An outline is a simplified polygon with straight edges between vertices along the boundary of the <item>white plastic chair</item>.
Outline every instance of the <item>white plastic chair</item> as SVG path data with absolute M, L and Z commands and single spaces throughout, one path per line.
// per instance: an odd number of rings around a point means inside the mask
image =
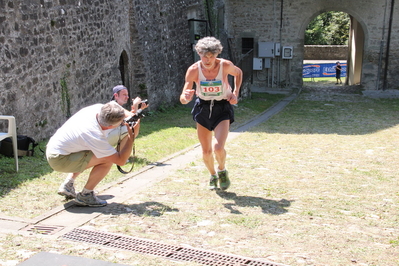
M 0 120 L 8 120 L 8 131 L 6 132 L 0 132 L 0 141 L 6 138 L 10 137 L 12 138 L 13 150 L 15 160 L 16 168 L 17 173 L 19 169 L 18 164 L 18 159 L 17 140 L 17 135 L 16 128 L 15 117 L 13 116 L 8 116 L 0 115 Z

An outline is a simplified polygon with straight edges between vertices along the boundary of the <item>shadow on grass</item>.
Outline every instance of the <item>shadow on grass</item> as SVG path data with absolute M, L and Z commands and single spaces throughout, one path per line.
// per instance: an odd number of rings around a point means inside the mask
M 153 201 L 151 202 L 147 202 L 135 204 L 131 204 L 111 203 L 106 206 L 102 207 L 93 207 L 77 206 L 70 202 L 63 204 L 66 210 L 71 213 L 82 213 L 87 214 L 98 213 L 110 215 L 133 214 L 140 217 L 151 216 L 159 217 L 160 216 L 167 212 L 179 212 L 179 210 L 168 206 L 158 202 Z M 112 198 L 112 196 L 102 195 L 98 197 L 102 199 L 107 199 Z
M 288 212 L 287 208 L 291 205 L 291 201 L 284 199 L 278 201 L 266 199 L 260 197 L 246 196 L 239 196 L 235 193 L 218 190 L 216 194 L 222 198 L 228 200 L 233 200 L 235 203 L 225 203 L 224 205 L 231 213 L 236 214 L 243 214 L 238 210 L 233 207 L 260 207 L 265 214 L 280 215 Z
M 45 145 L 42 141 L 35 149 L 34 156 L 26 156 L 18 158 L 19 172 L 16 172 L 15 165 L 15 161 L 13 157 L 12 158 L 0 155 L 0 198 L 6 194 L 11 190 L 18 187 L 20 184 L 34 179 L 53 172 L 51 168 L 48 164 L 43 152 L 40 150 L 44 150 Z

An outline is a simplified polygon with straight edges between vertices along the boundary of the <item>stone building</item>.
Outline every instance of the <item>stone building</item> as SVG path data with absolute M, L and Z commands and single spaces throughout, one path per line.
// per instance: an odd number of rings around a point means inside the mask
M 274 47 L 275 51 L 280 47 L 280 55 L 266 55 L 268 57 L 261 57 L 265 67 L 267 62 L 269 68 L 254 71 L 254 83 L 280 88 L 285 87 L 300 87 L 302 83 L 302 70 L 304 47 L 304 38 L 305 30 L 310 21 L 321 13 L 329 11 L 340 11 L 348 13 L 351 18 L 351 24 L 348 60 L 348 85 L 359 84 L 364 90 L 393 89 L 397 87 L 398 67 L 398 37 L 397 33 L 399 24 L 397 19 L 398 13 L 398 7 L 393 5 L 394 1 L 388 0 L 354 0 L 350 1 L 338 0 L 333 1 L 327 0 L 272 0 L 268 1 L 248 0 L 244 1 L 236 0 L 225 1 L 225 13 L 228 32 L 235 39 L 241 38 L 247 42 L 253 41 L 254 57 L 264 56 L 266 48 L 266 54 L 270 43 L 276 43 L 280 46 Z M 282 54 L 292 52 L 292 59 L 284 59 Z M 259 42 L 266 44 L 259 50 Z M 283 51 L 283 47 L 288 48 Z
M 398 80 L 398 34 L 397 9 L 391 0 L 294 0 L 93 0 L 0 0 L 0 114 L 16 116 L 18 133 L 31 136 L 38 140 L 49 137 L 69 116 L 84 106 L 110 100 L 112 86 L 123 83 L 129 88 L 131 97 L 138 95 L 149 100 L 153 109 L 178 103 L 178 96 L 183 85 L 185 72 L 188 66 L 198 59 L 191 48 L 196 39 L 210 34 L 220 38 L 225 48 L 222 57 L 230 59 L 244 70 L 246 81 L 243 87 L 243 97 L 248 96 L 250 86 L 272 87 L 276 90 L 286 88 L 298 88 L 302 86 L 302 69 L 304 46 L 304 32 L 309 22 L 318 15 L 327 11 L 342 11 L 348 13 L 352 19 L 348 59 L 348 84 L 358 84 L 367 90 L 395 88 Z
M 201 0 L 158 0 L 154 1 L 138 0 L 0 0 L 0 90 L 1 114 L 16 116 L 18 133 L 31 136 L 38 140 L 52 135 L 55 131 L 69 116 L 85 106 L 96 103 L 105 103 L 111 99 L 113 86 L 123 83 L 130 89 L 131 97 L 139 95 L 143 98 L 149 98 L 152 108 L 177 102 L 184 80 L 185 69 L 194 61 L 190 41 L 188 19 L 204 19 L 204 6 Z

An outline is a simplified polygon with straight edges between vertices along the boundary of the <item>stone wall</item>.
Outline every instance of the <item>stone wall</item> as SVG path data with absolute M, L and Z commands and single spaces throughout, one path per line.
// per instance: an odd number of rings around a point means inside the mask
M 138 60 L 133 59 L 134 74 L 133 79 L 133 86 L 139 94 L 141 89 L 136 87 L 141 84 L 147 89 L 147 95 L 153 108 L 170 105 L 178 101 L 184 82 L 185 71 L 193 62 L 193 53 L 191 49 L 188 23 L 189 15 L 193 13 L 196 18 L 203 19 L 203 6 L 201 1 L 192 0 L 182 1 L 175 1 L 171 0 L 167 1 L 159 0 L 154 3 L 149 4 L 147 0 L 135 1 L 135 12 L 131 17 L 134 21 L 136 31 L 132 35 L 131 43 L 138 43 L 137 50 L 132 50 Z
M 129 35 L 129 25 L 120 21 L 129 21 L 127 9 L 129 1 L 117 0 L 113 6 L 103 0 L 86 0 L 76 1 L 70 0 L 48 1 L 41 0 L 11 1 L 0 1 L 1 9 L 6 11 L 2 15 L 0 43 L 2 48 L 0 52 L 2 64 L 0 71 L 2 85 L 0 88 L 1 114 L 15 115 L 19 134 L 24 134 L 39 139 L 49 136 L 72 114 L 84 106 L 99 102 L 105 102 L 111 98 L 110 91 L 113 85 L 120 83 L 120 76 L 118 68 L 119 55 L 123 50 L 130 50 Z
M 110 99 L 112 87 L 125 81 L 129 86 L 131 96 L 139 95 L 150 100 L 151 108 L 176 103 L 184 82 L 185 71 L 192 62 L 192 58 L 187 21 L 190 12 L 203 19 L 203 6 L 196 0 L 186 0 L 176 1 L 170 0 L 154 1 L 150 4 L 145 0 L 24 0 L 0 0 L 0 83 L 0 115 L 15 115 L 19 134 L 32 136 L 37 140 L 51 136 L 55 131 L 69 116 L 85 106 L 99 102 L 104 103 Z
M 348 46 L 346 45 L 305 45 L 304 48 L 304 60 L 347 60 L 348 56 Z

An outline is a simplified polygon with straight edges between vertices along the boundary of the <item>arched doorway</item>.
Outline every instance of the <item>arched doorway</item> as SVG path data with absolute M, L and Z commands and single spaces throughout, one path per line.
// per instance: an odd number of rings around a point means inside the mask
M 319 17 L 324 17 L 324 20 L 337 19 L 326 16 L 322 16 L 329 13 L 342 14 L 346 15 L 349 27 L 345 28 L 347 36 L 345 39 L 345 44 L 347 44 L 347 48 L 343 49 L 335 43 L 330 44 L 322 43 L 320 47 L 313 47 L 313 54 L 310 55 L 316 57 L 313 61 L 317 61 L 317 66 L 321 68 L 328 69 L 328 74 L 324 76 L 325 72 L 321 69 L 317 72 L 323 77 L 330 76 L 335 78 L 335 62 L 338 61 L 344 60 L 346 74 L 345 83 L 347 85 L 354 85 L 361 84 L 363 59 L 365 36 L 362 26 L 358 21 L 358 20 L 348 13 L 337 11 L 325 11 L 325 12 L 314 14 L 314 15 L 307 25 L 311 25 L 316 20 L 321 18 Z M 331 54 L 335 54 L 333 49 L 341 49 L 342 53 L 337 53 L 339 57 L 335 58 L 330 58 L 328 50 Z M 325 32 L 326 36 L 334 34 L 330 32 L 332 27 L 330 27 L 323 25 Z M 306 60 L 306 49 L 311 49 L 305 45 L 308 39 L 305 33 L 304 51 L 305 49 L 304 64 Z M 310 70 L 310 72 L 315 71 L 316 73 L 313 77 L 319 77 L 316 70 Z M 344 27 L 338 24 L 335 26 Z M 307 71 L 304 67 L 304 73 Z M 324 49 L 322 45 L 326 45 Z M 319 26 L 319 32 L 320 30 L 320 24 Z M 341 30 L 340 34 L 343 34 Z M 337 45 L 336 48 L 333 47 Z
M 122 83 L 122 84 L 130 90 L 129 70 L 128 56 L 125 50 L 121 53 L 119 61 L 119 67 Z
M 349 47 L 347 65 L 347 84 L 350 85 L 360 84 L 361 82 L 362 66 L 363 62 L 364 42 L 364 32 L 361 25 L 355 18 L 351 16 L 351 24 L 349 40 Z

